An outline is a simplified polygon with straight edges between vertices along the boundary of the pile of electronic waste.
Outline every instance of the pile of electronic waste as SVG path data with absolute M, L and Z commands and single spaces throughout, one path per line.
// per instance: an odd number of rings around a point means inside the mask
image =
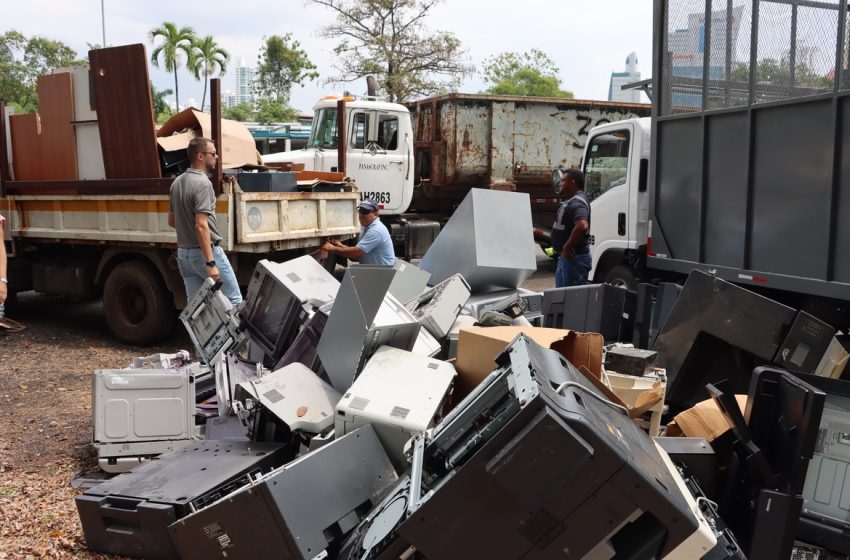
M 96 371 L 93 380 L 94 441 L 103 470 L 118 474 L 75 498 L 87 544 L 91 550 L 151 559 L 268 558 L 319 559 L 649 558 L 692 559 L 788 558 L 793 553 L 819 559 L 847 549 L 850 442 L 850 392 L 839 378 L 847 355 L 831 327 L 811 316 L 705 274 L 694 272 L 684 286 L 642 284 L 636 293 L 606 284 L 532 292 L 517 287 L 535 270 L 529 215 L 500 220 L 486 192 L 465 199 L 418 267 L 400 260 L 394 267 L 350 265 L 340 282 L 309 256 L 281 263 L 262 261 L 256 267 L 243 303 L 234 308 L 210 279 L 180 314 L 195 346 L 197 361 L 186 352 L 138 357 L 128 369 Z

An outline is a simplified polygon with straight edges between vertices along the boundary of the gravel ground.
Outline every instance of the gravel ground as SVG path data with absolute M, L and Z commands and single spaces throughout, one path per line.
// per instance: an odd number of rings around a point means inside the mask
M 194 350 L 181 325 L 176 324 L 170 337 L 156 348 L 140 348 L 118 343 L 108 332 L 100 302 L 79 302 L 27 293 L 19 295 L 19 304 L 9 316 L 28 327 L 22 333 L 0 336 L 0 489 L 0 560 L 47 558 L 109 559 L 118 557 L 92 553 L 86 550 L 73 498 L 79 492 L 71 488 L 70 482 L 78 472 L 96 470 L 96 459 L 91 446 L 91 375 L 94 370 L 127 367 L 134 357 L 159 352 L 175 352 L 180 349 Z M 538 271 L 521 286 L 538 292 L 553 287 L 555 263 L 537 249 Z

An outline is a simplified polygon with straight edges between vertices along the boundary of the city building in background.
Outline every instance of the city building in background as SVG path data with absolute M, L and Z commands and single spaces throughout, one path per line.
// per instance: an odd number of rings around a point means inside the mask
M 641 75 L 637 69 L 638 59 L 635 52 L 631 52 L 627 57 L 625 63 L 625 71 L 621 72 L 612 72 L 610 82 L 608 96 L 608 101 L 638 103 L 642 102 L 640 89 L 620 89 L 624 85 L 640 81 Z

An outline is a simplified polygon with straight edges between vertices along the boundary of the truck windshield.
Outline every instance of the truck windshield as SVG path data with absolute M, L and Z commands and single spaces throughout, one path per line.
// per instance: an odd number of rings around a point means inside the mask
M 585 191 L 589 200 L 593 200 L 613 187 L 627 183 L 627 179 L 630 136 L 628 131 L 623 130 L 604 134 L 594 137 L 588 147 L 584 171 L 585 175 Z
M 332 149 L 337 148 L 338 135 L 337 132 L 337 112 L 335 108 L 324 108 L 316 111 L 308 145 L 308 147 L 314 147 Z

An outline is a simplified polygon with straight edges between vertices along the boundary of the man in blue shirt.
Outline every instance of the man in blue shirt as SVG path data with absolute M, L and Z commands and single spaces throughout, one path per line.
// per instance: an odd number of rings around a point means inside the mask
M 379 204 L 373 200 L 365 200 L 358 207 L 358 217 L 362 228 L 358 242 L 355 246 L 349 247 L 336 240 L 324 244 L 322 248 L 326 252 L 337 254 L 362 264 L 371 264 L 392 266 L 395 262 L 395 256 L 392 242 L 389 232 L 378 216 Z
M 589 244 L 590 206 L 584 191 L 584 174 L 576 169 L 566 169 L 559 184 L 559 195 L 566 200 L 559 207 L 553 226 L 551 240 L 552 246 L 559 254 L 555 278 L 556 288 L 586 284 L 592 264 Z

